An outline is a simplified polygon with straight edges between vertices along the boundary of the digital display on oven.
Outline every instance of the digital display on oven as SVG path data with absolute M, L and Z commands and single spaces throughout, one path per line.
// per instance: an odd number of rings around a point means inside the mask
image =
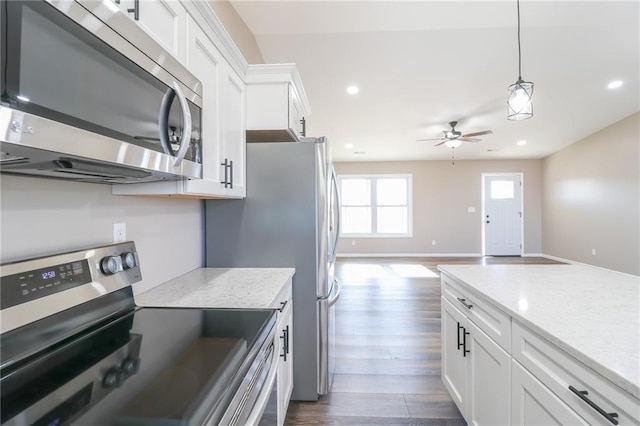
M 3 309 L 63 291 L 81 285 L 91 282 L 91 274 L 87 260 L 81 260 L 39 269 L 2 277 L 2 292 L 0 293 L 1 309 Z

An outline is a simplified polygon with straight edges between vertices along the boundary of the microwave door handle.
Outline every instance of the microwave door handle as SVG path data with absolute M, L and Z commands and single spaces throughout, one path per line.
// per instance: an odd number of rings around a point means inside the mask
M 169 116 L 171 105 L 175 97 L 176 92 L 172 89 L 168 88 L 162 99 L 159 115 L 159 137 L 162 148 L 165 154 L 173 156 L 174 154 L 169 137 Z
M 179 166 L 186 154 L 186 152 L 190 145 L 191 139 L 192 121 L 189 106 L 187 100 L 177 82 L 174 81 L 173 87 L 180 103 L 183 119 L 183 131 L 178 151 L 174 159 L 174 166 Z

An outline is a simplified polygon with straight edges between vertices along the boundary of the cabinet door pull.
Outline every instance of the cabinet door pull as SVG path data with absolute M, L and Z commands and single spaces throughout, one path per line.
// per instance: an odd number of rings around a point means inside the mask
M 289 343 L 290 339 L 289 338 L 290 334 L 289 333 L 289 325 L 287 325 L 286 328 L 286 335 L 285 348 L 285 352 L 288 356 L 290 347 Z M 286 359 L 285 360 L 286 362 Z
M 463 357 L 467 357 L 465 356 L 471 351 L 467 349 L 467 335 L 470 335 L 470 332 L 467 332 L 465 328 L 463 326 Z
M 139 19 L 139 0 L 134 0 L 134 7 L 132 8 L 128 8 L 127 11 L 129 13 L 133 13 L 134 15 L 134 20 L 138 21 Z
M 230 160 L 229 163 L 230 176 L 229 183 L 231 189 L 233 189 L 233 160 Z
M 460 337 L 460 331 L 465 329 L 461 326 L 459 322 L 457 322 L 457 348 L 459 351 L 462 346 L 462 343 Z
M 306 120 L 303 116 L 301 120 L 300 119 L 301 129 L 301 135 L 302 137 L 306 137 Z
M 464 305 L 467 309 L 471 309 L 473 306 L 472 304 L 468 304 L 464 298 L 459 298 L 458 296 L 457 300 Z
M 288 302 L 288 300 L 287 300 L 283 302 L 280 302 L 281 306 L 278 308 L 277 308 L 279 312 L 283 312 L 284 309 Z
M 227 188 L 228 184 L 227 179 L 228 181 L 228 162 L 226 158 L 223 163 L 220 163 L 220 165 L 224 167 L 224 180 L 220 183 L 224 185 L 224 188 Z
M 618 426 L 618 421 L 615 419 L 618 417 L 618 413 L 608 413 L 601 408 L 587 397 L 589 391 L 580 391 L 571 385 L 570 384 L 569 389 L 581 399 L 594 409 L 613 424 Z
M 280 357 L 284 358 L 285 363 L 287 361 L 288 345 L 287 341 L 288 339 L 288 325 L 287 328 L 283 330 L 283 335 L 279 337 L 283 340 L 283 350 L 281 354 L 280 353 Z

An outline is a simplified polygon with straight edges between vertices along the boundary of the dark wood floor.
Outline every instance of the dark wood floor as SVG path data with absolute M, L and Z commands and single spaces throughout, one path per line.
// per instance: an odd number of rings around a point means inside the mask
M 440 321 L 440 281 L 437 264 L 558 263 L 547 259 L 511 257 L 480 258 L 420 258 L 400 259 L 396 258 L 356 259 L 340 258 L 336 266 L 336 272 L 344 284 L 342 295 L 336 306 L 336 373 L 330 394 L 323 397 L 317 402 L 291 402 L 286 419 L 286 425 L 386 425 L 466 425 L 440 379 L 441 354 Z

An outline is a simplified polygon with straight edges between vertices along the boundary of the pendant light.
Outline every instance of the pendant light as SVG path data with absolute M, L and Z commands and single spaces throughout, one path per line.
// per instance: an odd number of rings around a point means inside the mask
M 523 120 L 531 118 L 533 115 L 533 110 L 532 99 L 534 84 L 531 82 L 524 81 L 521 76 L 521 54 L 520 31 L 520 11 L 519 0 L 517 0 L 517 28 L 518 50 L 518 65 L 519 73 L 518 80 L 508 88 L 508 99 L 507 103 L 508 107 L 508 120 Z

